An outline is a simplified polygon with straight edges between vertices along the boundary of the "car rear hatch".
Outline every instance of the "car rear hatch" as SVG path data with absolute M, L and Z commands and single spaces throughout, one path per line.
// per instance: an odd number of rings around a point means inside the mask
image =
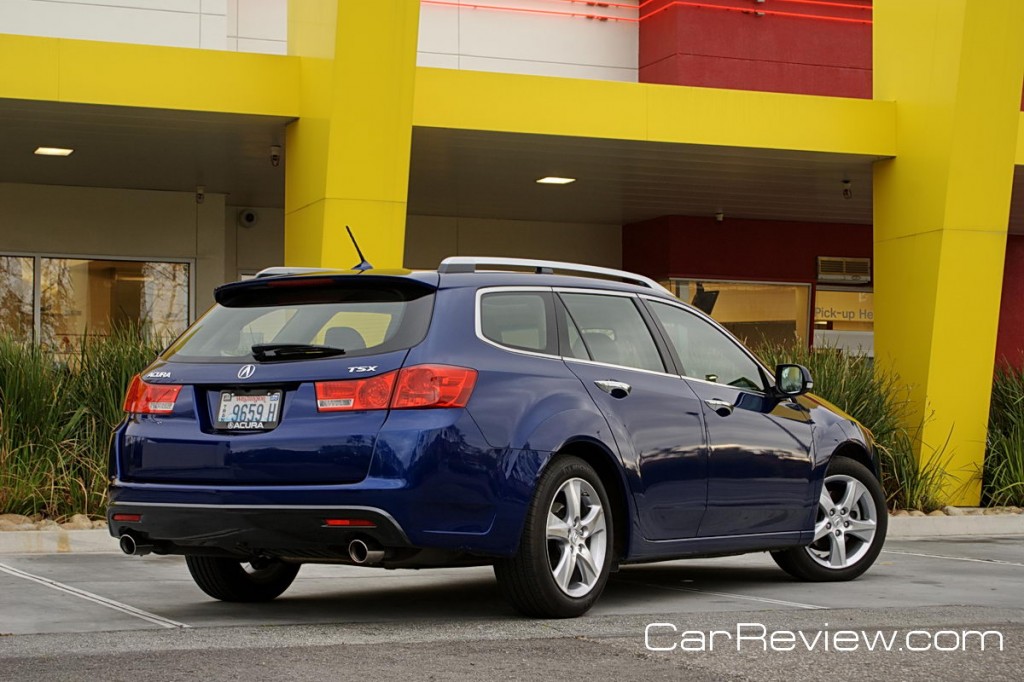
M 423 340 L 431 317 L 436 282 L 418 272 L 416 277 L 385 275 L 312 275 L 271 278 L 227 285 L 216 291 L 217 304 L 188 330 L 134 382 L 126 399 L 127 419 L 118 443 L 119 473 L 124 481 L 209 485 L 278 485 L 354 483 L 366 478 L 377 435 L 387 416 L 391 388 L 410 348 Z

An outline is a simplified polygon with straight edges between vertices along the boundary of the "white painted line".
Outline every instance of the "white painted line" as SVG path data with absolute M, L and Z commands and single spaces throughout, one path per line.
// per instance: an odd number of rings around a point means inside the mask
M 1015 562 L 995 559 L 982 559 L 966 557 L 961 557 L 910 552 L 895 550 L 882 550 L 883 553 L 930 558 L 979 563 L 1024 567 L 1024 563 Z
M 88 592 L 50 579 L 25 572 L 0 562 L 0 571 L 16 577 L 28 580 L 39 584 L 80 598 L 166 628 L 191 628 L 187 624 L 176 621 Z
M 643 585 L 649 587 L 702 594 L 766 603 L 776 605 L 788 606 L 810 610 L 827 610 L 829 607 L 789 601 L 740 594 L 711 591 L 698 588 L 694 588 L 644 583 L 633 581 L 622 581 L 639 585 Z

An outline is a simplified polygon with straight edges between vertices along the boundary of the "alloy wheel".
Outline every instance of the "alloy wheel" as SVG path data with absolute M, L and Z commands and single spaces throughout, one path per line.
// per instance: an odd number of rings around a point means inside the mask
M 870 491 L 859 481 L 850 475 L 840 474 L 826 477 L 820 497 L 813 541 L 806 549 L 809 556 L 817 563 L 827 568 L 837 570 L 853 566 L 868 553 L 875 538 L 879 511 Z
M 559 487 L 552 500 L 547 517 L 546 535 L 549 565 L 556 584 L 568 596 L 576 598 L 587 595 L 598 583 L 607 550 L 608 538 L 605 514 L 598 493 L 590 483 L 580 478 L 570 478 Z

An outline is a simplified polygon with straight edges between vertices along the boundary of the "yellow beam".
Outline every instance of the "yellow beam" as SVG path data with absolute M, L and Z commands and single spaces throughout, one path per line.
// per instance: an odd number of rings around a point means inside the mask
M 648 141 L 888 156 L 896 152 L 895 120 L 896 108 L 894 102 L 788 94 L 462 71 L 420 67 L 417 74 L 413 124 L 418 126 Z
M 915 408 L 908 425 L 921 428 L 920 465 L 945 465 L 944 496 L 952 504 L 978 504 L 986 435 L 1014 162 L 1020 155 L 1020 97 L 1024 65 L 1024 4 L 1017 0 L 876 0 L 874 7 L 874 79 L 876 99 L 897 100 L 897 158 L 878 162 L 874 173 L 875 345 L 878 362 L 892 363 L 910 388 Z
M 1018 118 L 1018 128 L 1015 161 L 1015 165 L 1024 165 L 1024 112 L 1021 112 Z
M 0 63 L 18 66 L 0 69 L 0 98 L 137 107 L 293 117 L 299 116 L 300 63 L 298 59 L 290 57 L 180 48 L 8 35 L 0 34 Z

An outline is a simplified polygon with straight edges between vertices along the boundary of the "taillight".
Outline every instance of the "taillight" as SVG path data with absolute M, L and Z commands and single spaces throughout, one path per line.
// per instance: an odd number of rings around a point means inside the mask
M 462 408 L 467 404 L 476 382 L 477 372 L 472 369 L 442 365 L 417 365 L 370 378 L 321 382 L 315 383 L 318 410 L 322 412 L 393 409 L 438 408 Z
M 322 412 L 388 409 L 398 372 L 393 371 L 385 374 L 363 379 L 321 382 L 315 384 L 318 411 Z
M 398 383 L 391 405 L 393 409 L 424 408 L 462 408 L 467 404 L 476 382 L 477 372 L 472 369 L 442 365 L 419 365 L 401 369 L 399 376 Z
M 172 412 L 178 395 L 182 387 L 181 385 L 165 385 L 149 384 L 143 381 L 140 375 L 134 375 L 125 397 L 123 408 L 125 412 L 137 414 L 168 414 Z

